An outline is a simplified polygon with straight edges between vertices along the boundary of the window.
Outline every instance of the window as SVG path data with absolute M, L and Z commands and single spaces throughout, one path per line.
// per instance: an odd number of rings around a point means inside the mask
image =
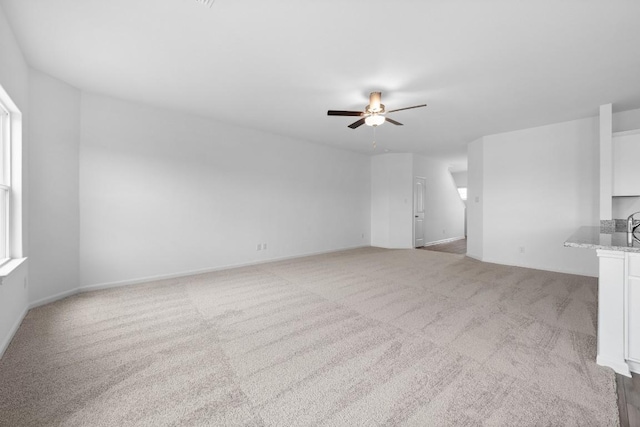
M 459 187 L 458 190 L 460 196 L 463 201 L 466 201 L 467 199 L 467 188 L 465 187 Z
M 16 268 L 26 260 L 23 256 L 22 205 L 22 115 L 19 109 L 0 84 L 0 284 Z
M 10 167 L 11 125 L 9 110 L 4 105 L 0 103 L 0 265 L 9 259 L 9 225 L 10 207 L 11 185 L 10 179 L 11 175 Z

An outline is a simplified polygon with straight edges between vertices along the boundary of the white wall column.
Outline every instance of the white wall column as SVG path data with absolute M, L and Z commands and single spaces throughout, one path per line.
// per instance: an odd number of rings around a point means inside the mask
M 468 146 L 468 180 L 467 203 L 467 256 L 480 260 L 483 260 L 484 230 L 483 205 L 484 199 L 484 146 L 483 139 L 481 138 L 472 142 Z
M 613 189 L 612 160 L 612 123 L 613 119 L 612 104 L 600 105 L 599 127 L 600 141 L 600 220 L 612 220 L 612 193 Z

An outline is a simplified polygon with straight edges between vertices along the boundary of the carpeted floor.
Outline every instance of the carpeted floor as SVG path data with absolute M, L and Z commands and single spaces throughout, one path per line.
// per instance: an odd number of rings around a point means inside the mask
M 0 426 L 48 425 L 83 426 L 173 425 L 342 426 L 371 425 L 452 426 L 485 425 L 518 426 L 618 426 L 614 373 L 595 364 L 596 279 L 483 263 L 458 255 L 419 250 L 388 250 L 367 248 L 82 294 L 30 311 L 0 363 Z
M 467 252 L 467 239 L 465 238 L 451 242 L 433 245 L 425 246 L 421 247 L 421 249 L 434 251 L 465 255 Z

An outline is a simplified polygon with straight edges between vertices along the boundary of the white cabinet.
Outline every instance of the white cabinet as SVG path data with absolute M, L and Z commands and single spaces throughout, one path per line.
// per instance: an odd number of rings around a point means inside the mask
M 631 371 L 640 373 L 640 253 L 597 249 L 599 260 L 598 309 L 597 352 L 596 362 L 600 365 L 610 367 L 622 375 L 631 376 Z
M 619 251 L 597 249 L 599 261 L 597 343 L 597 354 L 596 363 L 602 366 L 608 366 L 618 373 L 627 376 L 631 376 L 630 369 L 625 352 L 627 340 L 625 324 L 627 320 L 623 307 L 625 307 L 625 285 L 626 281 L 625 268 L 627 257 L 625 252 Z
M 627 281 L 626 286 L 626 314 L 627 319 L 626 326 L 626 336 L 627 340 L 625 357 L 630 365 L 632 371 L 637 372 L 640 367 L 640 254 L 632 253 L 627 253 L 626 260 Z
M 640 130 L 632 130 L 634 131 L 618 132 L 613 134 L 612 148 L 613 152 L 613 196 L 636 196 L 640 195 Z

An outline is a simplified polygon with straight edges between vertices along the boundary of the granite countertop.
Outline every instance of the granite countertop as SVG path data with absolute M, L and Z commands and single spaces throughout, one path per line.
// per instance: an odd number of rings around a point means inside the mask
M 599 249 L 630 252 L 640 252 L 640 232 L 638 231 L 634 234 L 627 233 L 626 230 L 622 231 L 614 230 L 608 228 L 596 226 L 585 226 L 580 228 L 570 237 L 564 243 L 564 247 L 571 247 L 593 249 Z

